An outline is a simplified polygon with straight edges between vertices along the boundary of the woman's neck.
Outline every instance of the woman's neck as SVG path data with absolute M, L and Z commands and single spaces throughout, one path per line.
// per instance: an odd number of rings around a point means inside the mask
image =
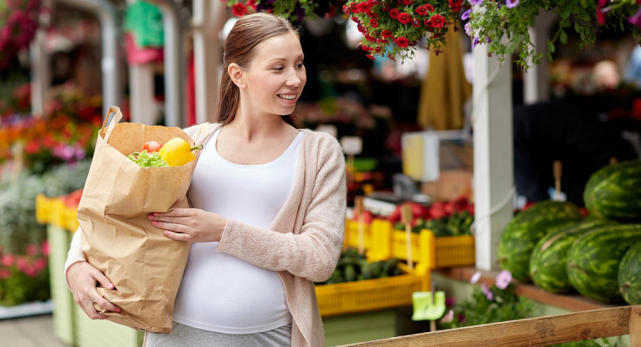
M 229 123 L 225 125 L 226 131 L 244 142 L 250 142 L 267 137 L 277 135 L 286 130 L 288 124 L 284 121 L 280 115 L 276 115 L 256 112 L 252 112 L 246 107 L 240 105 L 233 120 Z

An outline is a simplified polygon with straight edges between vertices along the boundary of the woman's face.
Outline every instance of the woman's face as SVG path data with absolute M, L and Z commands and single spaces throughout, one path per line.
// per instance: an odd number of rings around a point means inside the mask
M 273 37 L 262 42 L 255 47 L 253 57 L 244 74 L 246 85 L 245 91 L 254 112 L 262 112 L 279 115 L 289 115 L 294 111 L 296 103 L 306 82 L 306 71 L 303 62 L 304 56 L 297 34 L 290 32 L 285 34 Z

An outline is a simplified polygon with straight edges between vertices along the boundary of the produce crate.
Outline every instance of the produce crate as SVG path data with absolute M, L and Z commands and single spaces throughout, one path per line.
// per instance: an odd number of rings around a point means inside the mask
M 42 195 L 36 198 L 36 214 L 39 222 L 47 225 L 47 231 L 50 248 L 49 260 L 50 266 L 50 282 L 52 299 L 54 307 L 53 316 L 54 333 L 60 340 L 69 345 L 80 347 L 136 347 L 142 344 L 144 333 L 128 327 L 104 320 L 91 320 L 86 315 L 73 301 L 72 295 L 67 287 L 64 272 L 64 267 L 73 231 L 78 228 L 77 215 L 77 209 L 65 205 L 61 198 L 48 198 Z
M 415 271 L 409 272 L 404 275 L 375 279 L 315 286 L 315 289 L 321 316 L 325 316 L 378 310 L 393 307 L 411 305 L 413 292 L 417 291 L 430 290 L 430 274 L 427 267 L 417 267 Z
M 349 247 L 358 249 L 362 243 L 365 251 L 369 251 L 372 247 L 372 242 L 373 242 L 371 234 L 372 228 L 372 224 L 362 223 L 348 219 L 346 219 L 345 222 L 344 247 L 347 248 Z M 359 232 L 359 228 L 362 228 L 362 241 L 360 238 Z
M 69 247 L 71 234 L 65 230 L 53 225 L 47 225 L 47 236 L 50 248 L 49 259 L 50 284 L 53 307 L 53 324 L 54 334 L 63 342 L 68 345 L 72 345 L 74 340 L 73 308 L 75 304 L 73 300 L 71 292 L 69 291 L 65 282 L 64 269 L 64 265 Z
M 136 347 L 141 346 L 144 336 L 144 332 L 105 320 L 90 320 L 78 305 L 74 305 L 75 335 L 75 345 L 78 347 Z
M 435 237 L 431 230 L 423 229 L 420 234 L 411 233 L 411 245 L 412 259 L 414 263 L 428 264 L 430 269 L 456 266 L 475 265 L 475 250 L 474 239 L 472 235 L 442 237 Z M 384 220 L 374 219 L 370 228 L 371 232 L 370 238 L 372 241 L 368 250 L 368 261 L 384 260 L 392 258 L 407 260 L 406 232 L 393 229 L 392 224 Z

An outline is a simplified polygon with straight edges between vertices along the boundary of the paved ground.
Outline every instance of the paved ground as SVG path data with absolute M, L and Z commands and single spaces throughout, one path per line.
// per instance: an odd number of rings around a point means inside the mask
M 60 341 L 53 333 L 53 324 L 51 315 L 38 316 L 27 318 L 0 320 L 0 346 L 5 347 L 69 347 Z

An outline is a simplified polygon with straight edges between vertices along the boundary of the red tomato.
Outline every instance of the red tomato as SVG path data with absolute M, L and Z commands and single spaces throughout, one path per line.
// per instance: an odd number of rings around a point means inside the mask
M 159 151 L 162 146 L 161 144 L 156 141 L 148 141 L 147 143 L 146 141 L 143 147 L 143 150 L 145 150 L 149 153 L 155 152 Z

